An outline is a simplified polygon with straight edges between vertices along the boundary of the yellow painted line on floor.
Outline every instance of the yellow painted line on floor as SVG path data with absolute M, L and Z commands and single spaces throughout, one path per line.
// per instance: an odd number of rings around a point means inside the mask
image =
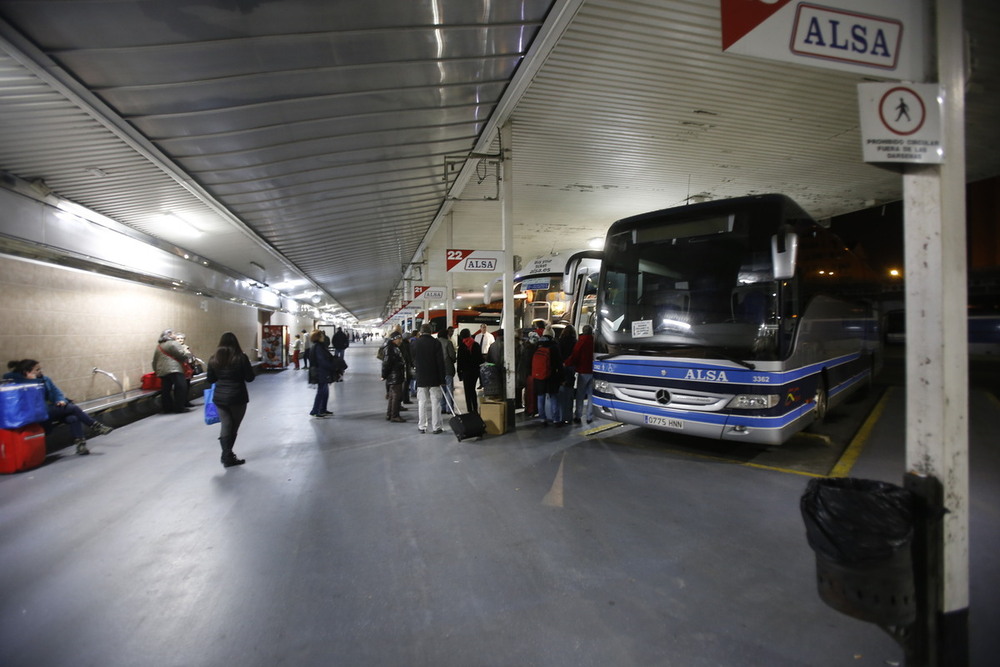
M 589 429 L 584 431 L 580 431 L 580 435 L 589 436 L 623 426 L 624 426 L 624 423 L 618 422 L 612 422 L 614 423 L 607 424 Z
M 828 477 L 846 477 L 856 463 L 862 452 L 875 425 L 883 413 L 889 398 L 893 391 L 894 387 L 889 387 L 844 452 L 839 460 L 830 471 Z

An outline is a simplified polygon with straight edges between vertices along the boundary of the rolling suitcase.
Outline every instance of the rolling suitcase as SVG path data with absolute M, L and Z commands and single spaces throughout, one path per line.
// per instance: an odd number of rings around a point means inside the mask
M 7 474 L 38 467 L 43 463 L 46 457 L 45 431 L 41 424 L 30 424 L 30 425 L 14 429 L 0 429 L 0 473 Z
M 453 431 L 459 442 L 467 438 L 480 437 L 485 433 L 485 424 L 479 414 L 473 413 L 457 414 L 453 399 L 446 390 L 443 393 L 447 405 L 453 417 L 449 420 L 449 426 Z

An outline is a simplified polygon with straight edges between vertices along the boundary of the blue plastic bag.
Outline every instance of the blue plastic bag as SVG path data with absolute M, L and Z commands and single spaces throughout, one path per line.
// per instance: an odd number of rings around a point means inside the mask
M 45 399 L 45 387 L 42 383 L 0 384 L 0 428 L 7 429 L 20 428 L 30 424 L 48 421 L 48 410 Z
M 204 418 L 206 425 L 212 425 L 220 422 L 220 419 L 217 407 L 213 401 L 215 389 L 215 384 L 213 384 L 204 391 L 205 406 L 204 409 Z

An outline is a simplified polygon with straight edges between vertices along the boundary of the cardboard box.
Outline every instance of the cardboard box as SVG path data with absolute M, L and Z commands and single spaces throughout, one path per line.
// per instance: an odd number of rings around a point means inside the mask
M 506 407 L 506 402 L 491 402 L 485 401 L 480 403 L 480 415 L 486 425 L 486 434 L 497 435 L 504 434 L 507 430 Z

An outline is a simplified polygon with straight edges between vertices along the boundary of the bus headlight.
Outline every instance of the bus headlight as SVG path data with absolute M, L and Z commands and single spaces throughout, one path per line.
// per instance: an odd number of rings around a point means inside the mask
M 594 391 L 607 394 L 610 393 L 610 383 L 604 380 L 594 380 Z
M 728 404 L 726 408 L 737 409 L 765 409 L 774 407 L 779 404 L 780 395 L 746 394 L 736 395 Z

